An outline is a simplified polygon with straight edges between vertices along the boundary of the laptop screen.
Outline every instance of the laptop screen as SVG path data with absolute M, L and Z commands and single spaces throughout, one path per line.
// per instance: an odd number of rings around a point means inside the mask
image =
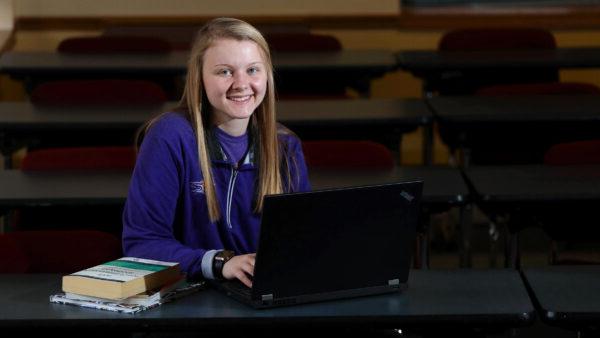
M 396 282 L 403 283 L 407 281 L 415 238 L 423 181 L 414 181 L 373 186 L 355 187 L 329 190 L 265 196 L 259 247 L 257 254 L 253 286 L 253 297 L 258 298 L 269 293 L 276 298 L 374 287 Z

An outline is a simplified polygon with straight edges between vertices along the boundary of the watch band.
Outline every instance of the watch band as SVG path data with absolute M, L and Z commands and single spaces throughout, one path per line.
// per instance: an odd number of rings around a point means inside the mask
M 224 250 L 219 252 L 214 256 L 212 265 L 213 275 L 215 279 L 220 280 L 224 279 L 223 275 L 222 274 L 225 263 L 229 261 L 233 256 L 234 258 L 234 252 L 229 250 Z

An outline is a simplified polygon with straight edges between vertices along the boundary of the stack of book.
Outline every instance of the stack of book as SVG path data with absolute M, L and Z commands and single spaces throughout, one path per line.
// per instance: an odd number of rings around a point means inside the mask
M 109 262 L 64 276 L 62 282 L 62 293 L 55 294 L 50 296 L 50 302 L 127 313 L 136 313 L 165 303 L 197 291 L 204 286 L 202 282 L 192 283 L 187 282 L 185 275 L 181 273 L 178 263 L 167 262 L 129 257 L 124 257 L 117 260 Z

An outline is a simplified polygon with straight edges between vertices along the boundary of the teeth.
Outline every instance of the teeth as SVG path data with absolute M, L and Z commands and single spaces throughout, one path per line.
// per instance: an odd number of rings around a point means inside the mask
M 252 96 L 250 95 L 246 95 L 248 96 L 236 97 L 228 97 L 228 99 L 238 102 L 243 102 L 247 100 Z

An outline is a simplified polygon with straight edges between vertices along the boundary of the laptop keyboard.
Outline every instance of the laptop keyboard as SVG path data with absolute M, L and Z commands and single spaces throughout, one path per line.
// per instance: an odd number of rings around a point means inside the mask
M 232 280 L 228 281 L 224 281 L 223 284 L 225 288 L 231 291 L 249 297 L 247 298 L 251 298 L 251 288 L 248 287 L 239 281 L 237 280 Z

